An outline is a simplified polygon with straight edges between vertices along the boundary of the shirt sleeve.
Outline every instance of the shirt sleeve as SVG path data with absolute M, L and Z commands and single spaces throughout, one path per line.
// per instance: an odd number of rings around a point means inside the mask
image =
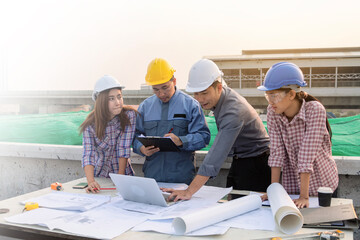
M 267 110 L 268 110 L 267 117 L 267 126 L 270 139 L 270 155 L 268 161 L 268 165 L 271 167 L 281 167 L 283 166 L 284 160 L 286 157 L 286 152 L 285 147 L 283 143 L 280 127 L 276 122 L 275 114 L 277 114 L 271 109 L 270 105 Z
M 225 116 L 221 116 L 224 118 L 220 127 L 219 125 L 219 131 L 215 138 L 214 142 L 203 162 L 199 169 L 198 174 L 204 176 L 214 177 L 218 174 L 220 170 L 222 165 L 226 159 L 233 145 L 241 131 L 244 125 L 244 123 L 240 116 L 239 116 L 233 112 L 227 112 Z
M 87 126 L 83 133 L 83 146 L 82 165 L 83 169 L 85 165 L 91 165 L 95 166 L 95 134 L 92 130 L 91 126 Z
M 307 110 L 306 115 L 305 126 L 306 130 L 305 131 L 305 135 L 299 150 L 298 161 L 298 169 L 299 173 L 308 172 L 313 173 L 313 163 L 315 160 L 318 151 L 320 151 L 322 142 L 323 142 L 324 136 L 327 132 L 326 125 L 326 111 L 324 107 L 318 102 L 314 101 L 310 103 L 314 106 Z
M 131 145 L 134 138 L 136 123 L 136 115 L 134 111 L 127 111 L 126 113 L 130 121 L 130 125 L 126 126 L 124 131 L 120 134 L 120 138 L 118 142 L 118 148 L 117 152 L 118 158 L 122 157 L 124 158 L 128 158 L 130 157 L 131 149 Z
M 143 103 L 141 103 L 138 108 L 138 110 L 139 114 L 137 115 L 136 120 L 135 136 L 132 143 L 133 147 L 133 151 L 138 154 L 142 156 L 146 156 L 141 153 L 140 149 L 143 144 L 135 138 L 138 136 L 142 134 L 144 134 L 144 126 L 143 121 L 144 123 L 143 110 Z
M 182 149 L 184 150 L 191 151 L 199 150 L 205 147 L 209 144 L 210 139 L 211 135 L 210 136 L 210 131 L 207 125 L 204 114 L 201 108 L 199 103 L 196 101 L 194 101 L 192 107 L 191 111 L 192 119 L 189 123 L 188 126 L 188 134 L 185 136 L 179 136 L 180 140 L 182 141 L 183 145 Z

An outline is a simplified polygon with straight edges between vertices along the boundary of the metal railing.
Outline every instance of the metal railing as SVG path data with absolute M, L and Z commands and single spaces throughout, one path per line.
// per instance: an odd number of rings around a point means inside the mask
M 304 78 L 307 83 L 309 87 L 360 87 L 360 73 L 345 73 L 335 74 L 331 73 L 329 74 L 304 74 Z M 262 79 L 264 79 L 264 76 L 256 75 L 249 75 L 241 74 L 241 76 L 238 75 L 234 76 L 224 76 L 224 80 L 225 80 L 229 87 L 236 88 L 255 88 L 261 84 Z

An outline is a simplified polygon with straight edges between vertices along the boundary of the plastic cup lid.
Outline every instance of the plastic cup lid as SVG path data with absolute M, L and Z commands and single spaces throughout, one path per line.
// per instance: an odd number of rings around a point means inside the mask
M 332 189 L 329 187 L 319 187 L 318 190 L 318 192 L 327 193 L 333 193 Z

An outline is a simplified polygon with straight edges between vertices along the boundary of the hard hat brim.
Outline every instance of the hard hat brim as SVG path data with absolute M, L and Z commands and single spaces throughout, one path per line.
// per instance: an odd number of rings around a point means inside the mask
M 211 83 L 209 86 L 205 87 L 201 87 L 195 88 L 186 86 L 185 90 L 188 92 L 194 93 L 197 92 L 201 92 L 205 90 L 211 86 Z
M 111 89 L 117 88 L 121 90 L 121 91 L 126 87 L 124 86 L 118 85 L 120 86 L 111 87 L 103 89 L 101 92 Z M 95 90 L 92 94 L 92 100 L 95 102 L 97 98 L 97 96 L 101 93 L 99 92 L 95 92 Z
M 258 90 L 263 91 L 268 91 L 275 90 L 275 88 L 273 89 L 272 87 L 271 89 L 267 88 L 266 87 L 262 85 L 262 86 L 257 87 Z

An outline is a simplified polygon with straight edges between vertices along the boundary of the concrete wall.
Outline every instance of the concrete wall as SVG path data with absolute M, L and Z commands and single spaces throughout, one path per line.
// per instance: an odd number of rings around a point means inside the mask
M 12 197 L 44 188 L 49 187 L 52 182 L 65 182 L 84 177 L 83 169 L 81 167 L 82 146 L 53 145 L 18 143 L 0 143 L 0 200 Z M 340 180 L 338 191 L 339 197 L 346 198 L 350 198 L 354 200 L 354 205 L 359 211 L 360 207 L 360 157 L 335 157 L 338 168 Z M 211 185 L 224 187 L 226 183 L 226 177 L 232 161 L 229 157 L 223 165 L 219 174 L 216 178 L 209 180 L 208 185 Z M 136 175 L 143 176 L 141 168 L 145 158 L 133 153 L 131 158 Z M 196 165 L 200 166 L 207 152 L 196 152 Z

